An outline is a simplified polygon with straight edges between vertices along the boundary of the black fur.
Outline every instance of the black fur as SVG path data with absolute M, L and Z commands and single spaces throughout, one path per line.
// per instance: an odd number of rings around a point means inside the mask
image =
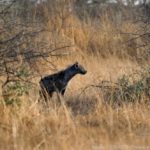
M 66 88 L 67 85 L 70 80 L 77 74 L 82 74 L 82 75 L 86 74 L 87 71 L 82 67 L 84 66 L 79 65 L 78 62 L 77 62 L 72 65 L 61 71 L 60 71 L 57 73 L 50 75 L 46 76 L 42 78 L 41 79 L 39 83 L 40 83 L 41 91 L 40 89 L 40 94 L 42 94 L 44 96 L 45 100 L 47 96 L 45 95 L 50 95 L 48 96 L 52 97 L 53 92 L 57 92 L 61 94 L 62 95 L 64 95 Z

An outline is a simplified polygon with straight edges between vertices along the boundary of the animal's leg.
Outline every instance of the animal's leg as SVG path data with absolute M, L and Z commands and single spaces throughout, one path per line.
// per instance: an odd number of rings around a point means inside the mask
M 53 96 L 53 92 L 49 92 L 49 93 L 46 91 L 44 91 L 44 99 L 46 103 L 48 103 L 49 99 L 50 98 Z
M 53 96 L 53 92 L 49 92 L 48 94 L 50 98 L 51 97 Z
M 61 91 L 61 95 L 63 95 L 63 97 L 66 89 L 64 89 Z
M 43 99 L 41 100 L 47 101 L 47 95 L 45 91 L 43 90 L 41 90 L 40 93 L 40 99 Z
M 39 91 L 40 96 L 40 100 L 41 98 L 43 100 L 47 103 L 50 97 L 52 97 L 53 93 L 54 92 L 49 92 L 49 93 L 44 89 L 43 89 Z
M 43 90 L 40 90 L 39 93 L 39 97 L 38 101 L 41 102 L 42 102 L 44 98 L 45 102 L 46 100 L 45 92 Z

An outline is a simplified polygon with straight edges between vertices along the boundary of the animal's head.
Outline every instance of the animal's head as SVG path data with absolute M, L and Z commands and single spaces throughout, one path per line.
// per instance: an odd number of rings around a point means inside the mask
M 87 72 L 84 67 L 77 62 L 75 62 L 73 66 L 75 70 L 79 73 L 83 75 L 87 73 Z

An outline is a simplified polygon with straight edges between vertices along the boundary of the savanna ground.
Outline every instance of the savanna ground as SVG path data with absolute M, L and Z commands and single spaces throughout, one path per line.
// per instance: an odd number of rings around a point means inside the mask
M 59 149 L 57 150 L 77 149 L 81 150 L 88 149 L 92 150 L 109 149 L 150 149 L 150 82 L 149 37 L 146 37 L 150 30 L 149 23 L 146 27 L 146 32 L 143 28 L 144 22 L 136 22 L 131 19 L 122 20 L 121 23 L 114 22 L 114 18 L 110 18 L 110 14 L 115 14 L 113 9 L 109 11 L 104 11 L 100 17 L 90 19 L 90 14 L 85 14 L 84 19 L 77 16 L 74 11 L 68 15 L 67 7 L 72 2 L 68 1 L 64 1 L 58 6 L 57 1 L 54 8 L 49 8 L 50 2 L 42 5 L 33 10 L 28 14 L 22 11 L 21 17 L 28 19 L 27 15 L 31 15 L 32 19 L 37 22 L 36 15 L 42 19 L 43 23 L 37 26 L 44 26 L 44 31 L 40 32 L 35 38 L 27 38 L 28 42 L 16 48 L 25 50 L 27 46 L 32 45 L 29 50 L 34 53 L 34 51 L 39 52 L 40 50 L 45 53 L 40 53 L 42 57 L 28 61 L 23 59 L 21 55 L 17 56 L 17 62 L 3 63 L 6 73 L 1 75 L 1 84 L 0 123 L 0 149 L 9 150 L 22 150 Z M 38 102 L 39 96 L 39 87 L 38 83 L 42 75 L 53 73 L 77 61 L 87 69 L 87 74 L 83 76 L 77 75 L 70 82 L 64 97 L 59 96 L 56 92 L 47 106 Z M 14 35 L 19 31 L 21 27 L 14 24 L 15 28 L 10 32 L 6 26 L 5 21 L 1 20 L 1 32 L 0 39 L 2 44 L 8 36 Z M 8 80 L 9 66 L 14 72 L 13 67 L 17 70 L 17 76 L 21 80 Z M 25 31 L 34 31 L 34 23 L 27 27 L 22 27 Z M 128 17 L 133 13 L 128 10 L 123 10 Z M 17 16 L 17 24 L 25 23 Z M 11 43 L 6 43 L 0 47 L 3 51 L 4 46 Z M 50 49 L 50 55 L 46 53 L 46 59 L 44 54 Z M 21 43 L 22 39 L 16 38 Z M 24 82 L 25 79 L 30 83 Z

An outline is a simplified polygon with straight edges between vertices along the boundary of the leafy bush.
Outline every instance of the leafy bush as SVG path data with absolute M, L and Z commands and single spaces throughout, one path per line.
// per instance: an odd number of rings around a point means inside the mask
M 7 105 L 13 105 L 15 104 L 20 105 L 21 103 L 21 97 L 24 95 L 28 95 L 30 87 L 31 87 L 31 83 L 30 83 L 25 79 L 28 77 L 28 73 L 26 69 L 24 68 L 26 67 L 23 67 L 19 69 L 16 73 L 16 74 L 18 78 L 19 79 L 13 79 L 8 82 L 3 89 L 3 93 L 4 103 Z
M 133 74 L 129 76 L 124 75 L 120 78 L 119 78 L 115 84 L 115 86 L 111 84 L 110 83 L 109 88 L 104 88 L 107 86 L 103 86 L 104 97 L 104 101 L 105 100 L 109 102 L 120 104 L 123 102 L 130 102 L 141 101 L 145 96 L 146 100 L 150 98 L 150 68 L 142 70 L 140 73 Z M 137 75 L 136 77 L 134 76 Z
M 141 102 L 143 99 L 146 103 L 147 102 L 150 100 L 150 68 L 145 68 L 147 69 L 142 69 L 142 70 L 130 75 L 124 75 L 117 80 L 116 83 L 115 83 L 108 81 L 101 81 L 99 84 L 95 85 L 90 85 L 84 88 L 84 89 L 82 92 L 82 93 L 86 91 L 87 89 L 91 87 L 93 88 L 97 88 L 100 90 L 100 94 L 105 103 L 121 105 L 122 103 L 135 102 Z

